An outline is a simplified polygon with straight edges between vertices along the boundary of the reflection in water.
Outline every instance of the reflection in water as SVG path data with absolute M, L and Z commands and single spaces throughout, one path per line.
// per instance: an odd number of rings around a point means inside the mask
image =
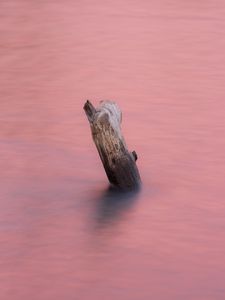
M 138 194 L 140 190 L 140 188 L 136 188 L 135 190 L 130 191 L 122 190 L 112 186 L 110 186 L 100 194 L 97 198 L 96 215 L 95 215 L 97 222 L 98 226 L 106 225 L 119 219 L 123 213 L 124 213 L 130 209 L 138 199 Z

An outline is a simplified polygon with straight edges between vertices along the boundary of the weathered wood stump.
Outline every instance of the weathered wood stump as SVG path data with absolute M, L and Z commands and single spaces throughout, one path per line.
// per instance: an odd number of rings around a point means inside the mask
M 131 152 L 128 151 L 126 144 L 121 132 L 120 124 L 122 119 L 122 115 L 121 111 L 116 103 L 111 101 L 104 101 L 100 102 L 100 106 L 96 108 L 92 105 L 90 101 L 87 101 L 84 106 L 84 109 L 90 124 L 93 139 L 96 146 L 108 178 L 110 183 L 113 185 L 123 189 L 131 189 L 139 187 L 141 181 L 138 169 L 136 165 L 137 155 L 135 151 Z

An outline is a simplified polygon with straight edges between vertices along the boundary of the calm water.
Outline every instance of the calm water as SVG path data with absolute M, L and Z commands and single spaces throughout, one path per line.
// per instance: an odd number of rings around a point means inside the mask
M 6 300 L 62 300 L 87 300 L 91 299 L 122 300 L 221 300 L 225 299 L 225 58 L 225 4 L 223 0 L 188 1 L 172 0 L 133 0 L 129 1 L 53 0 L 40 1 L 14 0 L 2 0 L 0 4 L 0 96 L 0 298 Z M 88 123 L 82 108 L 86 99 L 92 100 L 94 104 L 103 99 L 116 100 L 123 112 L 123 131 L 130 150 L 136 150 L 139 156 L 138 163 L 144 186 L 139 194 L 123 196 L 110 193 L 105 175 L 91 137 Z

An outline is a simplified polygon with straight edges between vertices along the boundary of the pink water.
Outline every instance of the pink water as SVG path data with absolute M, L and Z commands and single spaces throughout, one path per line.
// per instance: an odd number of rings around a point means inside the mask
M 225 300 L 225 52 L 225 2 L 221 0 L 189 1 L 171 0 L 133 0 L 129 1 L 53 0 L 40 1 L 14 0 L 1 0 L 0 8 L 0 192 L 0 299 L 7 300 L 87 300 L 91 299 L 122 300 Z M 123 112 L 123 131 L 130 150 L 136 150 L 139 156 L 138 165 L 142 177 L 143 185 L 141 192 L 128 199 L 107 194 L 107 181 L 96 150 L 92 141 L 88 124 L 82 108 L 86 99 L 92 100 L 94 104 L 103 99 L 116 100 Z

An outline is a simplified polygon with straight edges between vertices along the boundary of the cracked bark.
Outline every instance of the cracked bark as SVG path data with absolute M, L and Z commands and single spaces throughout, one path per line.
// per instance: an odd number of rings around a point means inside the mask
M 136 151 L 129 152 L 122 134 L 120 125 L 122 118 L 122 114 L 117 104 L 111 101 L 102 101 L 96 109 L 88 99 L 84 106 L 84 109 L 88 119 L 91 129 L 92 136 L 100 157 L 109 181 L 114 186 L 124 189 L 133 189 L 139 187 L 141 181 L 138 169 L 136 164 L 137 156 Z

